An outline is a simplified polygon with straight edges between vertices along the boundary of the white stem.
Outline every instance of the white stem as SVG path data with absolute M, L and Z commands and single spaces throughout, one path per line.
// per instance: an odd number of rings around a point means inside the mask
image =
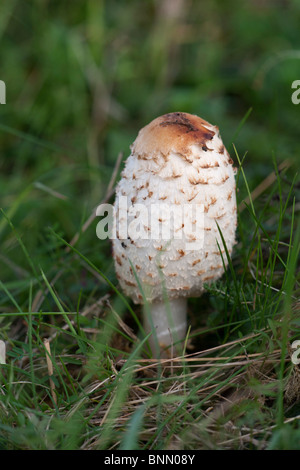
M 171 354 L 169 348 L 169 356 L 175 352 L 180 350 L 180 342 L 185 338 L 187 325 L 186 315 L 187 313 L 187 298 L 170 299 L 168 302 L 154 302 L 150 304 L 148 310 L 144 307 L 144 327 L 146 334 L 152 332 L 149 342 L 152 352 L 154 356 L 160 355 L 161 350 L 167 347 L 171 348 Z

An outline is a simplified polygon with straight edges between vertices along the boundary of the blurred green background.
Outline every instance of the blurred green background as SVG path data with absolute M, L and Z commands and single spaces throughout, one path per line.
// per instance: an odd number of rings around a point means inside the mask
M 70 241 L 105 195 L 119 152 L 124 152 L 124 159 L 129 153 L 129 146 L 135 138 L 139 129 L 160 114 L 175 111 L 194 113 L 219 126 L 224 141 L 236 164 L 232 143 L 234 142 L 241 158 L 247 153 L 244 165 L 251 190 L 273 170 L 272 154 L 279 163 L 288 158 L 299 159 L 299 125 L 300 107 L 291 103 L 292 82 L 300 78 L 300 0 L 263 1 L 203 0 L 91 0 L 87 1 L 23 0 L 2 0 L 0 7 L 1 66 L 0 79 L 5 81 L 7 90 L 6 105 L 0 105 L 0 206 L 12 222 L 34 265 L 42 267 L 51 277 L 62 264 L 72 277 L 72 289 L 88 285 L 89 280 L 67 256 L 61 257 L 58 240 L 49 232 L 49 226 Z M 31 275 L 30 263 L 5 218 L 1 215 L 0 223 L 1 263 L 0 279 L 7 281 L 21 293 Z M 113 275 L 109 245 L 100 245 L 93 224 L 79 241 L 78 246 L 86 256 Z M 6 303 L 8 297 L 2 293 L 1 304 Z

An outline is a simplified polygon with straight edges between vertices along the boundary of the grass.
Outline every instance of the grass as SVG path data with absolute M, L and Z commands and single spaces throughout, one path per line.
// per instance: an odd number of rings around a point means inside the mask
M 64 291 L 57 292 L 57 278 L 49 282 L 44 272 L 33 265 L 22 241 L 11 223 L 10 227 L 30 264 L 39 289 L 34 297 L 33 278 L 20 287 L 28 292 L 27 302 L 20 306 L 15 293 L 20 286 L 0 284 L 11 311 L 1 313 L 2 336 L 8 343 L 7 364 L 1 366 L 1 448 L 59 449 L 128 449 L 271 448 L 296 446 L 298 435 L 299 368 L 291 363 L 290 348 L 293 339 L 299 338 L 298 271 L 300 226 L 295 215 L 294 189 L 283 182 L 289 172 L 279 173 L 275 167 L 277 178 L 266 201 L 261 205 L 248 194 L 251 202 L 240 214 L 239 229 L 241 236 L 226 274 L 218 283 L 208 286 L 205 299 L 194 299 L 190 306 L 190 313 L 194 324 L 191 330 L 186 355 L 158 362 L 147 356 L 145 341 L 139 333 L 137 313 L 132 316 L 132 308 L 112 283 L 85 255 L 68 243 L 60 244 L 59 255 L 66 257 L 63 266 L 71 265 L 77 259 L 82 259 L 98 282 L 105 281 L 104 296 L 81 307 L 83 292 L 79 293 L 75 310 L 64 298 Z M 267 216 L 274 194 L 280 197 L 279 210 Z M 238 178 L 247 176 L 241 166 Z M 61 267 L 60 277 L 64 277 L 66 268 Z M 56 234 L 56 239 L 63 243 L 63 238 Z M 33 304 L 40 304 L 38 309 L 32 310 Z M 205 316 L 211 311 L 207 326 Z
M 168 1 L 125 2 L 87 2 L 69 9 L 63 3 L 14 0 L 1 4 L 0 25 L 3 59 L 0 79 L 7 83 L 7 104 L 0 107 L 0 169 L 0 338 L 6 342 L 6 364 L 0 365 L 0 449 L 114 449 L 138 450 L 173 449 L 299 449 L 300 427 L 300 366 L 292 363 L 292 342 L 300 338 L 299 279 L 300 222 L 299 218 L 298 129 L 299 108 L 291 103 L 291 83 L 299 76 L 298 54 L 284 53 L 299 48 L 298 21 L 300 10 L 295 2 L 257 7 L 226 2 L 178 2 L 178 12 L 168 13 Z M 114 188 L 137 130 L 159 114 L 177 110 L 195 113 L 220 126 L 222 137 L 238 169 L 237 180 L 238 220 L 237 244 L 225 275 L 216 283 L 210 284 L 202 298 L 189 300 L 188 311 L 190 327 L 183 355 L 169 360 L 152 360 L 140 325 L 141 311 L 120 292 L 112 263 L 110 243 L 97 240 L 95 208 L 102 202 L 113 202 Z

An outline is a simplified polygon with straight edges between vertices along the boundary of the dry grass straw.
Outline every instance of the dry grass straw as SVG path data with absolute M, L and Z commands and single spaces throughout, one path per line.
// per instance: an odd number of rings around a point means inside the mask
M 46 351 L 46 357 L 49 379 L 51 394 L 54 403 L 57 405 L 57 399 L 55 391 L 55 384 L 52 378 L 53 376 L 53 367 L 50 343 L 48 339 L 46 337 L 44 340 L 44 344 Z
M 164 438 L 170 434 L 169 445 L 171 449 L 185 449 L 188 442 L 200 448 L 247 448 L 249 444 L 262 448 L 266 447 L 267 439 L 273 428 L 270 420 L 270 426 L 260 427 L 258 422 L 251 430 L 247 423 L 239 428 L 236 424 L 238 420 L 231 421 L 230 415 L 235 414 L 242 420 L 248 402 L 257 402 L 260 407 L 265 407 L 267 398 L 261 390 L 265 388 L 276 393 L 277 381 L 276 366 L 280 364 L 281 349 L 248 354 L 235 354 L 234 350 L 260 334 L 253 334 L 246 337 L 195 353 L 169 359 L 158 360 L 139 358 L 129 365 L 135 378 L 131 383 L 127 398 L 122 405 L 117 417 L 110 423 L 110 413 L 115 404 L 116 396 L 113 385 L 118 383 L 120 370 L 126 368 L 126 360 L 119 360 L 114 363 L 110 377 L 100 381 L 95 381 L 85 389 L 81 404 L 85 403 L 85 414 L 90 417 L 90 423 L 100 429 L 108 425 L 113 426 L 116 432 L 124 430 L 137 410 L 145 405 L 144 425 L 138 436 L 144 446 L 156 442 L 158 431 L 158 405 L 152 400 L 155 393 L 160 395 L 161 408 L 160 413 L 164 422 L 163 429 Z M 99 442 L 98 438 L 86 440 L 82 448 L 89 449 L 97 448 Z M 261 385 L 257 389 L 250 384 L 254 379 Z M 117 448 L 120 442 L 116 441 L 111 444 L 111 449 Z M 68 415 L 72 414 L 78 407 L 78 402 L 73 410 L 69 410 Z M 95 411 L 95 405 L 102 402 L 102 406 Z M 110 386 L 113 393 L 106 395 Z M 291 361 L 287 355 L 286 362 Z M 160 366 L 161 373 L 157 374 Z M 299 419 L 298 415 L 293 419 Z

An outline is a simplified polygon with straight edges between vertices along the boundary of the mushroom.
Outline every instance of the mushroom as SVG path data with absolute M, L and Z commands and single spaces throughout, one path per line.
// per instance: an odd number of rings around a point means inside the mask
M 223 144 L 217 127 L 194 115 L 181 112 L 174 112 L 158 117 L 141 129 L 133 144 L 117 187 L 114 208 L 115 238 L 112 242 L 116 274 L 124 293 L 132 299 L 135 304 L 144 304 L 144 328 L 146 333 L 152 333 L 149 339 L 153 355 L 158 356 L 163 350 L 172 356 L 174 345 L 182 345 L 187 329 L 187 297 L 199 297 L 205 291 L 205 286 L 221 277 L 228 263 L 222 238 L 230 255 L 234 246 L 237 221 L 235 171 L 233 162 Z

